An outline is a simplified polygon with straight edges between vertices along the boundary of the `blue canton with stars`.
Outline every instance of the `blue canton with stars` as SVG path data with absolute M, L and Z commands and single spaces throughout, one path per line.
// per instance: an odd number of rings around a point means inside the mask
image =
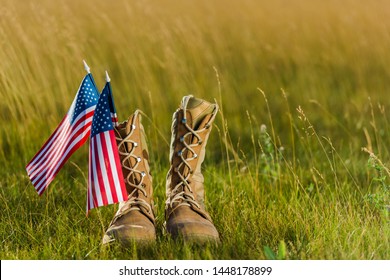
M 96 107 L 95 112 L 92 123 L 91 137 L 95 136 L 95 135 L 106 131 L 113 130 L 114 127 L 112 122 L 111 115 L 110 105 L 113 104 L 112 95 L 110 89 L 110 85 L 111 84 L 107 83 L 103 90 L 99 98 L 98 103 Z
M 84 111 L 88 108 L 97 104 L 98 102 L 99 94 L 97 90 L 91 74 L 88 74 L 84 79 L 81 84 L 76 98 L 76 102 L 73 104 L 74 106 L 70 111 L 70 117 L 71 123 L 73 123 L 80 113 Z

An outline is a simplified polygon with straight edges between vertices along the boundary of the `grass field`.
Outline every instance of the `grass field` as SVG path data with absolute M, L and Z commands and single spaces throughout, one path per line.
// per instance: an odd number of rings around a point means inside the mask
M 0 0 L 0 259 L 354 259 L 390 259 L 390 118 L 390 4 L 386 0 L 360 1 L 279 0 L 271 1 L 242 0 L 232 1 L 124 1 L 64 1 L 24 1 Z M 104 84 L 104 71 L 109 70 L 119 119 L 124 120 L 138 107 L 150 118 L 143 118 L 148 137 L 157 210 L 158 238 L 156 245 L 143 248 L 101 247 L 101 239 L 116 209 L 115 205 L 95 209 L 86 217 L 86 180 L 88 173 L 88 144 L 76 152 L 62 169 L 43 196 L 39 197 L 30 182 L 24 168 L 66 114 L 84 74 L 82 59 L 88 62 L 100 90 Z M 221 235 L 221 245 L 202 247 L 175 242 L 163 233 L 165 190 L 165 176 L 169 166 L 168 158 L 171 118 L 182 97 L 189 94 L 219 103 L 221 109 L 209 140 L 204 168 L 207 207 Z

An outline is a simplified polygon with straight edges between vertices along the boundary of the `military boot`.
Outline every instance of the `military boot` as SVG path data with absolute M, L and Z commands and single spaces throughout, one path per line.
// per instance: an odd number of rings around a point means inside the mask
M 165 210 L 166 222 L 166 230 L 174 238 L 182 238 L 186 241 L 193 241 L 201 243 L 205 241 L 219 241 L 219 235 L 208 213 L 205 209 L 204 201 L 205 197 L 204 186 L 204 178 L 201 171 L 201 166 L 205 156 L 205 149 L 212 125 L 218 110 L 217 104 L 213 104 L 190 96 L 185 96 L 182 101 L 180 108 L 173 114 L 172 129 L 172 134 L 170 152 L 170 162 L 171 166 L 167 175 L 166 196 L 167 197 Z
M 133 242 L 147 242 L 154 241 L 156 237 L 155 224 L 155 218 L 153 201 L 153 197 L 152 179 L 148 162 L 149 158 L 145 135 L 141 120 L 140 111 L 137 111 L 129 117 L 128 121 L 121 123 L 115 128 L 115 132 L 122 168 L 124 178 L 128 194 L 128 200 L 120 203 L 119 208 L 108 228 L 103 238 L 103 244 L 105 244 L 116 241 L 126 246 L 130 245 Z

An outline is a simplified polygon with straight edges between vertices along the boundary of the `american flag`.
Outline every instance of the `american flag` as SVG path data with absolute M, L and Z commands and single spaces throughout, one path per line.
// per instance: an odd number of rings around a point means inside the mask
M 99 95 L 92 76 L 89 72 L 82 81 L 72 104 L 69 110 L 57 128 L 38 152 L 26 166 L 27 173 L 32 183 L 40 196 L 52 181 L 65 163 L 74 152 L 86 142 L 90 134 L 92 119 L 97 102 L 98 102 Z
M 89 171 L 87 201 L 87 213 L 93 208 L 127 200 L 127 191 L 124 182 L 118 150 L 115 137 L 114 128 L 117 124 L 117 120 L 108 74 L 107 76 L 107 82 L 99 98 L 95 113 L 93 117 L 91 137 L 89 151 Z

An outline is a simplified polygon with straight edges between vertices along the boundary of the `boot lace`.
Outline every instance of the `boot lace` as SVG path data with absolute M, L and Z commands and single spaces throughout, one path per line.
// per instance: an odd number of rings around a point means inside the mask
M 136 117 L 134 117 L 130 132 L 124 139 L 116 137 L 116 140 L 119 141 L 118 147 L 119 155 L 124 157 L 121 163 L 123 168 L 129 171 L 129 174 L 125 177 L 125 182 L 131 186 L 133 190 L 128 196 L 128 200 L 124 202 L 119 209 L 117 215 L 119 217 L 131 211 L 138 210 L 144 211 L 149 214 L 152 213 L 152 209 L 149 203 L 148 203 L 143 199 L 136 196 L 137 193 L 140 192 L 147 198 L 147 194 L 145 189 L 145 185 L 143 182 L 146 175 L 145 171 L 137 170 L 142 158 L 136 155 L 135 154 L 135 149 L 140 144 L 131 139 L 136 127 L 135 123 Z M 131 144 L 131 150 L 127 151 L 127 144 Z M 132 167 L 131 163 L 131 158 L 134 159 L 135 163 Z M 126 151 L 126 152 L 120 151 L 122 150 Z
M 199 134 L 206 130 L 210 128 L 210 124 L 214 119 L 217 114 L 213 113 L 212 117 L 206 125 L 202 128 L 198 130 L 195 130 L 188 125 L 186 117 L 186 110 L 189 98 L 183 105 L 183 117 L 180 122 L 185 126 L 188 131 L 187 133 L 180 137 L 180 142 L 185 146 L 176 154 L 181 160 L 180 164 L 172 170 L 179 176 L 181 181 L 174 187 L 172 191 L 172 195 L 170 201 L 170 207 L 185 205 L 190 207 L 194 206 L 199 209 L 201 209 L 200 205 L 196 200 L 194 196 L 193 191 L 190 185 L 189 180 L 193 172 L 190 162 L 198 158 L 198 156 L 193 148 L 202 145 L 203 140 Z M 184 172 L 187 166 L 188 171 Z M 215 113 L 218 109 L 218 106 L 215 111 Z M 193 156 L 186 156 L 190 154 Z M 185 192 L 187 188 L 188 192 Z

